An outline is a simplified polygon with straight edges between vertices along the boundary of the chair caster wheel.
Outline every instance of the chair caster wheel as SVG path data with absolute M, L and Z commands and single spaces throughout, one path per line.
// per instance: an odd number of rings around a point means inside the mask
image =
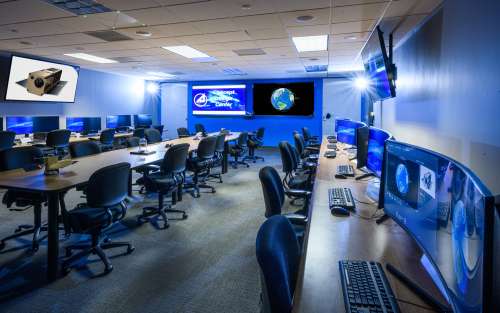
M 215 188 L 213 191 L 212 189 L 212 193 L 216 193 L 216 192 Z
M 187 219 L 188 217 L 188 216 L 185 212 L 182 216 L 183 219 Z
M 33 245 L 35 246 L 32 246 L 30 250 L 31 250 L 32 253 L 34 253 L 38 251 L 39 250 L 39 246 L 37 245 Z
M 63 266 L 61 270 L 61 272 L 63 276 L 67 276 L 71 271 L 71 267 L 67 266 Z
M 114 266 L 110 265 L 109 266 L 105 268 L 104 273 L 104 275 L 109 274 L 111 271 L 112 273 L 113 267 Z
M 127 254 L 131 254 L 135 249 L 135 247 L 133 246 L 129 246 L 127 249 Z

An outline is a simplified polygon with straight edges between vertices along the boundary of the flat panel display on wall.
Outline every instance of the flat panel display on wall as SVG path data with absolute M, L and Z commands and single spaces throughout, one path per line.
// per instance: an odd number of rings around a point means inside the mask
M 253 111 L 254 115 L 275 115 L 298 116 L 312 116 L 314 112 L 314 82 L 302 82 L 298 83 L 257 83 L 253 85 Z
M 246 85 L 242 84 L 240 85 L 208 85 L 192 86 L 191 103 L 192 111 L 193 115 L 246 115 Z
M 12 56 L 11 65 L 6 95 L 6 100 L 34 101 L 57 102 L 74 102 L 78 77 L 78 68 L 73 66 L 38 60 L 16 56 Z

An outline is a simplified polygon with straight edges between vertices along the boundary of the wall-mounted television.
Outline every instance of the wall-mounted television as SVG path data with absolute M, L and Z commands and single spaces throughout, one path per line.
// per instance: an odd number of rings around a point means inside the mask
M 73 132 L 96 133 L 101 130 L 101 117 L 66 117 L 66 128 Z
M 60 102 L 74 102 L 77 84 L 79 68 L 73 66 L 16 56 L 12 56 L 10 71 L 5 99 L 8 100 L 31 101 Z
M 138 115 L 134 115 L 134 127 L 137 128 L 147 128 L 151 126 L 152 124 L 152 116 L 149 114 L 136 114 Z
M 113 128 L 131 126 L 131 116 L 129 115 L 108 115 L 106 118 L 106 128 Z
M 242 84 L 236 84 L 234 85 L 206 85 L 192 86 L 191 103 L 192 111 L 193 115 L 246 115 L 246 85 Z
M 7 116 L 7 130 L 13 131 L 17 134 L 27 134 L 39 132 L 48 132 L 59 129 L 59 116 Z
M 253 115 L 274 115 L 297 116 L 312 116 L 314 113 L 314 82 L 301 82 L 297 83 L 257 83 L 253 85 Z

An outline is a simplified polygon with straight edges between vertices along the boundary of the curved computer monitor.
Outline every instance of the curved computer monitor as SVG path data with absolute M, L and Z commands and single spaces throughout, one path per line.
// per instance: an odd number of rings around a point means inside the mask
M 475 175 L 466 167 L 450 158 L 425 149 L 399 142 L 387 140 L 384 162 L 384 211 L 413 237 L 431 262 L 444 289 L 454 312 L 493 312 L 493 293 L 498 294 L 498 289 L 494 289 L 494 281 L 498 282 L 499 276 L 495 279 L 492 269 L 494 265 L 493 250 L 495 246 L 494 233 L 498 234 L 498 212 L 495 212 L 494 197 Z
M 365 168 L 376 176 L 380 178 L 382 174 L 382 169 L 384 153 L 384 148 L 386 140 L 393 138 L 391 134 L 387 131 L 382 129 L 370 126 L 365 128 L 359 128 L 357 131 L 357 168 L 367 167 Z
M 356 129 L 362 127 L 366 127 L 366 124 L 361 122 L 347 119 L 335 119 L 335 128 L 337 137 L 337 141 L 351 145 L 356 145 Z

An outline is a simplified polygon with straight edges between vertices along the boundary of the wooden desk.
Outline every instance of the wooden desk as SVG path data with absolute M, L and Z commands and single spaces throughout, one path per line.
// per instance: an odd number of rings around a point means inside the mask
M 370 260 L 378 261 L 384 266 L 388 262 L 395 266 L 434 295 L 444 303 L 443 299 L 420 262 L 422 254 L 414 241 L 396 224 L 391 220 L 377 226 L 374 219 L 368 220 L 352 215 L 348 217 L 338 217 L 331 215 L 328 205 L 328 189 L 335 186 L 343 186 L 351 188 L 354 198 L 364 202 L 370 201 L 364 196 L 367 182 L 357 182 L 352 178 L 342 180 L 333 178 L 338 164 L 348 164 L 348 159 L 345 151 L 337 151 L 336 159 L 328 159 L 323 157 L 327 142 L 324 138 L 321 147 L 319 163 L 312 196 L 309 218 L 304 241 L 304 252 L 301 262 L 295 291 L 293 313 L 305 312 L 310 313 L 345 312 L 344 302 L 339 270 L 338 261 L 343 259 Z M 392 276 L 389 272 L 385 271 L 396 297 L 408 301 L 427 307 L 421 300 Z M 357 214 L 367 217 L 373 216 L 376 210 L 376 205 L 370 205 L 357 202 Z M 422 308 L 400 302 L 399 303 L 402 312 L 430 312 Z
M 59 245 L 58 219 L 59 211 L 59 202 L 67 191 L 78 186 L 86 183 L 90 177 L 97 169 L 110 165 L 122 162 L 126 162 L 130 163 L 132 168 L 136 168 L 144 165 L 153 163 L 162 159 L 166 151 L 165 144 L 167 143 L 171 144 L 190 143 L 190 151 L 197 149 L 200 140 L 194 140 L 194 137 L 176 139 L 148 145 L 148 150 L 157 152 L 146 156 L 129 154 L 139 148 L 120 149 L 101 153 L 96 155 L 75 159 L 79 162 L 60 170 L 60 175 L 52 176 L 45 176 L 43 169 L 27 172 L 21 169 L 2 172 L 0 176 L 0 188 L 29 191 L 35 191 L 43 193 L 47 196 L 48 202 L 48 243 L 47 266 L 47 275 L 49 280 L 54 280 L 57 276 L 58 271 Z M 239 135 L 236 131 L 226 137 L 226 143 L 237 139 Z
M 95 140 L 99 140 L 100 138 L 100 136 L 98 135 L 96 136 L 82 136 L 78 137 L 74 136 L 71 136 L 69 142 L 78 142 L 88 140 L 90 139 Z M 115 139 L 122 139 L 133 136 L 133 132 L 128 132 L 126 133 L 115 133 L 114 136 Z

